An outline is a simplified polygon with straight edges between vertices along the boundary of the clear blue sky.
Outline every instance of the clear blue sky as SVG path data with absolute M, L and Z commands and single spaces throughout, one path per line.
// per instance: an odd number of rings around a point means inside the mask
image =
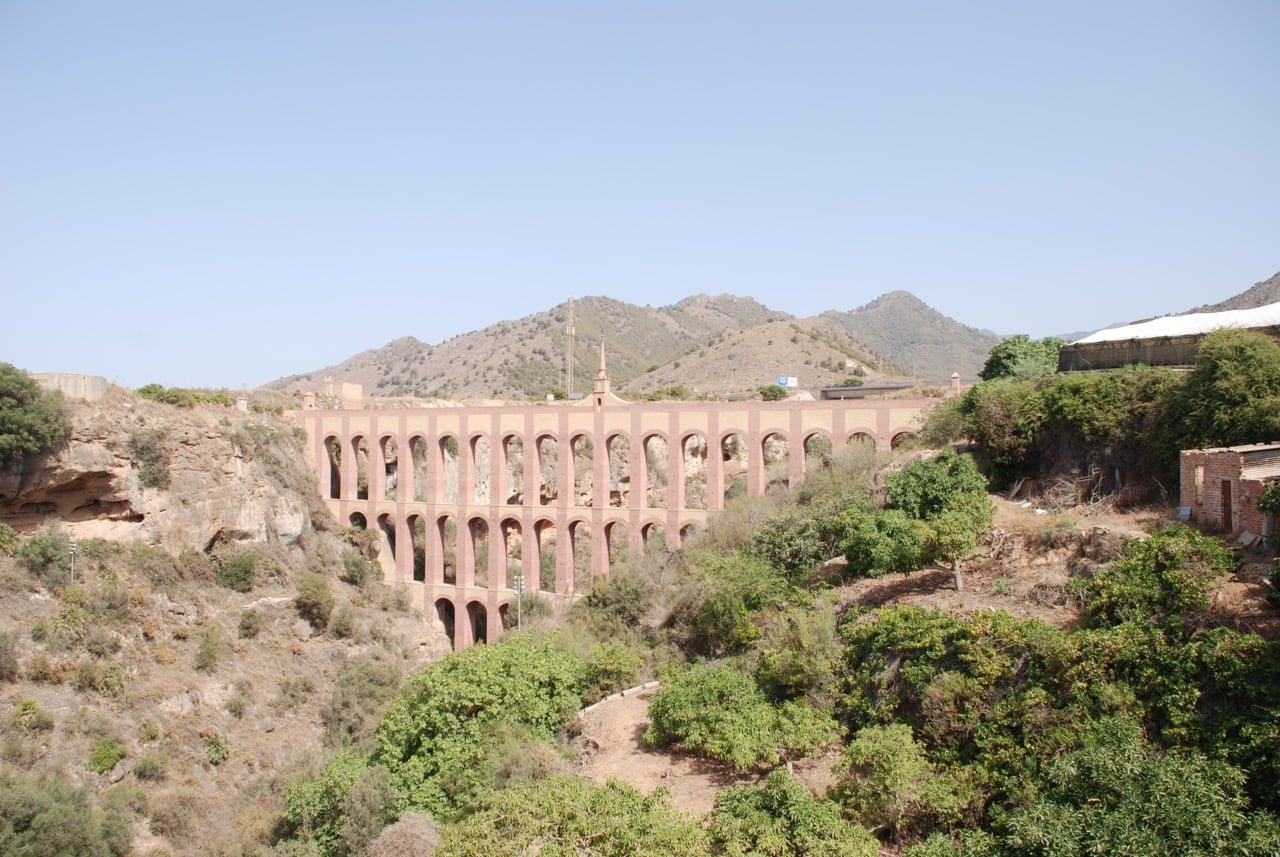
M 1280 9 L 1274 0 L 1055 3 L 642 0 L 397 2 L 0 0 L 0 359 L 28 369 L 102 374 L 124 384 L 245 386 L 324 366 L 407 334 L 432 342 L 588 294 L 659 306 L 699 292 L 746 294 L 794 315 L 852 308 L 897 288 L 970 325 L 1038 335 L 1086 329 L 1219 300 L 1280 270 Z

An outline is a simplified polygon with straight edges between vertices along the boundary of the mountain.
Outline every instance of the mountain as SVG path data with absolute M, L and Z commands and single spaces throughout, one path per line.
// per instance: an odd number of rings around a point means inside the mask
M 541 395 L 550 387 L 562 384 L 570 315 L 575 329 L 574 390 L 588 390 L 598 365 L 598 347 L 602 337 L 607 345 L 610 376 L 616 385 L 675 360 L 718 335 L 741 331 L 765 322 L 789 317 L 748 298 L 698 295 L 661 308 L 642 307 L 603 297 L 584 297 L 514 321 L 500 322 L 432 346 L 411 337 L 397 339 L 380 348 L 362 352 L 335 366 L 283 378 L 266 385 L 275 389 L 313 388 L 326 379 L 362 384 L 367 395 L 436 398 L 505 398 Z
M 700 393 L 729 394 L 755 390 L 782 375 L 795 376 L 804 388 L 838 384 L 853 375 L 871 382 L 904 375 L 901 370 L 851 337 L 834 323 L 820 317 L 771 321 L 737 332 L 721 334 L 677 360 L 642 374 L 620 386 L 620 393 L 654 390 L 680 384 Z
M 1247 290 L 1216 304 L 1200 307 L 1190 312 L 1211 312 L 1255 308 L 1273 303 L 1280 302 L 1280 271 L 1269 279 L 1257 283 Z
M 570 316 L 575 332 L 573 391 L 588 391 L 598 365 L 599 341 L 605 340 L 611 383 L 620 391 L 640 392 L 681 384 L 695 390 L 725 394 L 754 390 L 782 374 L 797 376 L 804 387 L 838 382 L 860 370 L 870 379 L 909 375 L 944 383 L 953 371 L 974 378 L 999 336 L 965 326 L 937 312 L 906 292 L 892 292 L 852 312 L 830 311 L 816 318 L 800 319 L 771 309 L 748 297 L 698 295 L 664 307 L 637 306 L 605 297 L 585 297 L 517 320 L 500 322 L 432 346 L 408 336 L 354 356 L 336 365 L 270 382 L 269 389 L 317 389 L 327 380 L 361 384 L 368 396 L 461 399 L 541 397 L 550 387 L 562 385 Z
M 956 371 L 965 379 L 976 378 L 990 351 L 1003 338 L 991 332 L 968 327 L 935 310 L 907 291 L 894 291 L 881 296 L 861 307 L 848 312 L 828 311 L 819 316 L 838 325 L 854 339 L 918 377 L 935 382 L 944 382 Z

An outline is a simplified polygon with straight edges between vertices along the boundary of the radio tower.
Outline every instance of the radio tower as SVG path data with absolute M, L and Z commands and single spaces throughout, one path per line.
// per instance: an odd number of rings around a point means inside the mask
M 574 376 L 573 355 L 575 335 L 574 316 L 574 306 L 572 297 L 570 295 L 569 301 L 568 336 L 568 349 L 566 373 L 567 383 L 567 398 L 571 400 L 573 397 L 574 385 Z

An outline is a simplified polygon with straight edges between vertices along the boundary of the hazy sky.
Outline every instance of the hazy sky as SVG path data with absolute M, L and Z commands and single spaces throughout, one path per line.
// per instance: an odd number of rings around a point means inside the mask
M 907 289 L 941 311 L 973 326 L 1039 335 L 1086 329 L 1224 299 L 1280 269 L 1280 2 L 863 2 L 646 0 L 391 2 L 0 0 L 0 359 L 28 369 L 98 373 L 124 384 L 241 386 L 324 366 L 406 334 L 430 342 L 550 307 L 569 296 L 604 295 L 655 307 L 699 292 L 747 295 L 794 315 L 855 307 L 893 289 Z

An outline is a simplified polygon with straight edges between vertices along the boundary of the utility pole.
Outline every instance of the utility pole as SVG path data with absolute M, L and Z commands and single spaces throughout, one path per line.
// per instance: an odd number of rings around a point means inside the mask
M 567 385 L 567 398 L 572 399 L 574 390 L 574 371 L 573 360 L 574 342 L 576 333 L 574 322 L 574 306 L 572 297 L 570 295 L 569 300 L 568 341 L 568 355 L 566 373 Z
M 517 573 L 513 578 L 513 584 L 517 598 L 517 630 L 522 630 L 522 597 L 524 589 L 524 580 L 522 575 Z

